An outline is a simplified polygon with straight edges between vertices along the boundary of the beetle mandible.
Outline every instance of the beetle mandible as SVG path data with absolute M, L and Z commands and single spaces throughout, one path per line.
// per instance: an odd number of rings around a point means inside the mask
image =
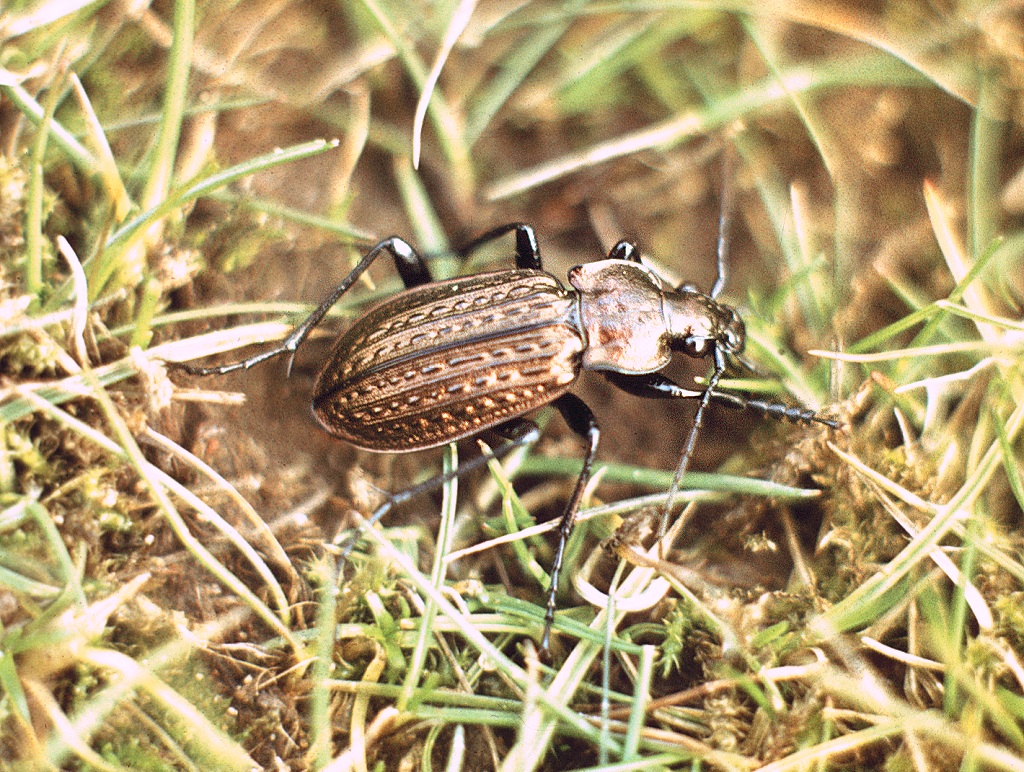
M 216 367 L 182 366 L 197 375 L 224 374 L 285 354 L 292 355 L 331 308 L 378 256 L 390 253 L 406 290 L 376 305 L 339 336 L 314 385 L 312 413 L 327 432 L 363 449 L 380 452 L 411 452 L 440 446 L 494 428 L 513 440 L 493 453 L 498 455 L 537 436 L 537 427 L 522 416 L 551 403 L 586 444 L 582 468 L 560 520 L 558 544 L 552 566 L 541 649 L 548 652 L 565 549 L 596 456 L 600 431 L 591 409 L 569 390 L 583 369 L 600 371 L 612 384 L 634 395 L 656 398 L 701 400 L 676 474 L 679 482 L 690 458 L 704 410 L 711 401 L 791 420 L 837 425 L 810 410 L 754 399 L 715 388 L 729 360 L 742 354 L 746 331 L 737 310 L 714 299 L 724 280 L 720 254 L 719 277 L 711 296 L 686 285 L 672 288 L 642 263 L 636 247 L 625 239 L 616 244 L 605 259 L 571 268 L 567 287 L 543 268 L 536 236 L 531 226 L 513 222 L 485 233 L 459 252 L 465 256 L 486 243 L 513 232 L 515 239 L 515 268 L 434 282 L 425 260 L 404 240 L 394 235 L 377 243 L 320 305 L 277 346 L 244 360 Z M 676 350 L 694 358 L 712 358 L 714 369 L 705 390 L 687 390 L 660 374 Z M 372 524 L 397 503 L 440 484 L 437 478 L 395 495 L 367 521 Z M 462 465 L 451 477 L 490 458 L 486 456 Z

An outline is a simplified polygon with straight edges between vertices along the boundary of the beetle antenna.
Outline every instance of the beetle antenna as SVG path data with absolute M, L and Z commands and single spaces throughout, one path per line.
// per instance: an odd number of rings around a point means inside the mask
M 727 276 L 726 261 L 730 244 L 730 229 L 734 198 L 733 174 L 735 163 L 731 145 L 727 145 L 723 150 L 722 172 L 723 178 L 717 249 L 717 278 L 710 292 L 710 297 L 715 300 L 724 288 Z

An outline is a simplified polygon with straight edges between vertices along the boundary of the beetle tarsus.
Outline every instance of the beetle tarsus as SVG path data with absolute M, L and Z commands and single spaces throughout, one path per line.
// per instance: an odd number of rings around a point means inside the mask
M 834 429 L 839 428 L 840 424 L 834 420 L 820 416 L 813 410 L 798 406 L 752 398 L 730 392 L 716 391 L 712 396 L 714 403 L 741 410 L 749 409 L 769 417 L 794 423 L 805 424 L 816 422 Z

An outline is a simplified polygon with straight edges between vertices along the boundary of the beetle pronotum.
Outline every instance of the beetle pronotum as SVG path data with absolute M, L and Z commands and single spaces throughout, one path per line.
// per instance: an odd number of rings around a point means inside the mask
M 326 431 L 366 451 L 408 452 L 437 447 L 493 428 L 515 438 L 493 455 L 537 438 L 537 427 L 522 416 L 551 403 L 587 445 L 581 471 L 561 517 L 558 543 L 552 566 L 541 648 L 548 651 L 564 552 L 597 451 L 600 432 L 590 408 L 569 390 L 582 369 L 601 371 L 614 385 L 632 394 L 653 398 L 701 399 L 677 472 L 678 485 L 692 452 L 705 408 L 712 400 L 733 407 L 748 408 L 793 421 L 836 425 L 810 410 L 763 401 L 716 389 L 729 359 L 743 352 L 746 328 L 736 310 L 715 300 L 725 278 L 720 241 L 719 278 L 710 296 L 688 286 L 672 288 L 642 263 L 634 244 L 620 240 L 603 260 L 577 266 L 568 272 L 569 289 L 544 269 L 533 228 L 514 222 L 485 233 L 461 251 L 464 255 L 510 232 L 515 236 L 515 269 L 434 282 L 423 258 L 404 240 L 394 235 L 377 243 L 322 303 L 276 347 L 241 361 L 215 367 L 183 366 L 195 375 L 223 374 L 295 351 L 339 299 L 380 254 L 390 253 L 407 290 L 377 304 L 338 338 L 314 385 L 312 412 Z M 687 390 L 660 374 L 676 350 L 697 358 L 711 357 L 715 367 L 704 390 Z M 366 521 L 374 523 L 396 504 L 439 485 L 443 476 L 396 494 Z M 486 460 L 487 456 L 465 463 L 448 478 Z

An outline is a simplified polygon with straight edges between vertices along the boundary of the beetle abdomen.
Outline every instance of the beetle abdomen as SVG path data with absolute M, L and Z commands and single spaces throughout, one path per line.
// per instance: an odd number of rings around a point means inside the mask
M 396 452 L 417 450 L 437 446 L 487 429 L 548 403 L 566 391 L 578 374 L 584 341 L 578 326 L 577 298 L 553 277 L 543 272 L 517 270 L 455 279 L 410 289 L 376 306 L 340 337 L 314 388 L 313 410 L 325 430 L 367 450 Z

